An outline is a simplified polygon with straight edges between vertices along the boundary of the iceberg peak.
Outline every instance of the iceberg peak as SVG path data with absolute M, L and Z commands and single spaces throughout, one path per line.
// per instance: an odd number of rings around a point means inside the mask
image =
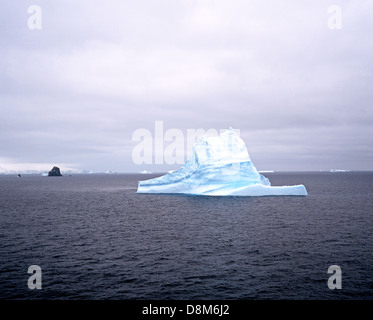
M 194 147 L 194 153 L 199 164 L 222 164 L 235 163 L 247 161 L 251 161 L 244 142 L 234 130 L 230 127 L 229 129 L 224 131 L 220 136 L 216 137 L 212 137 L 204 136 L 198 139 Z
M 174 193 L 200 195 L 209 195 L 224 196 L 228 195 L 241 196 L 289 195 L 308 195 L 304 185 L 272 187 L 268 179 L 259 173 L 253 164 L 249 156 L 245 143 L 239 136 L 231 126 L 217 137 L 212 137 L 204 136 L 197 140 L 193 149 L 193 156 L 179 169 L 160 177 L 138 182 L 138 193 Z

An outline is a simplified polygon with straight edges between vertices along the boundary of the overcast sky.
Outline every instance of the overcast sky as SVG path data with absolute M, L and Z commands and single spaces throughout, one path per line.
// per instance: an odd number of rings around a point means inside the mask
M 17 1 L 1 1 L 0 13 L 0 167 L 18 170 L 26 168 L 48 170 L 53 166 L 99 171 L 137 172 L 146 169 L 153 172 L 174 169 L 181 165 L 134 164 L 132 153 L 138 142 L 132 140 L 132 132 L 143 127 L 155 135 L 155 121 L 163 121 L 164 131 L 173 128 L 180 130 L 186 137 L 187 129 L 222 129 L 231 126 L 238 129 L 258 170 L 327 170 L 332 169 L 373 170 L 373 35 L 373 1 L 285 1 L 213 0 L 67 1 Z M 29 29 L 30 20 L 34 15 L 27 12 L 30 5 L 38 5 L 41 9 L 41 29 Z M 333 5 L 339 6 L 341 14 L 328 8 Z

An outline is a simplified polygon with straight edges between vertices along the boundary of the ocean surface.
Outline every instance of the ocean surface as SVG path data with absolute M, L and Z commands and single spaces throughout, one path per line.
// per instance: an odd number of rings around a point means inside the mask
M 137 182 L 157 176 L 153 174 L 92 174 L 57 177 L 46 177 L 34 175 L 0 175 L 0 299 L 253 299 L 373 299 L 373 172 L 308 172 L 278 173 L 264 173 L 274 185 L 305 184 L 309 194 L 305 197 L 221 197 L 136 194 Z M 32 265 L 40 266 L 42 274 L 42 289 L 28 289 L 28 268 Z M 342 289 L 328 289 L 328 267 L 338 265 L 342 271 Z

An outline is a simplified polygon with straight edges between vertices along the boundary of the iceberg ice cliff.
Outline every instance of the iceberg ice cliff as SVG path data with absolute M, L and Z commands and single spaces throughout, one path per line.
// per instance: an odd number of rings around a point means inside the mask
M 196 195 L 225 196 L 270 196 L 291 195 L 304 196 L 308 194 L 304 185 L 284 186 L 272 186 L 267 178 L 260 174 L 251 161 L 244 142 L 231 127 L 217 137 L 209 137 L 205 136 L 199 139 L 194 146 L 194 150 L 193 155 L 180 169 L 156 178 L 138 182 L 138 193 L 174 193 Z

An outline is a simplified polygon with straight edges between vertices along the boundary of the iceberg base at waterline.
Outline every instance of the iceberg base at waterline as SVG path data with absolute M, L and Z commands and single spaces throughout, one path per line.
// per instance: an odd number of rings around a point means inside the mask
M 307 196 L 307 191 L 304 185 L 284 186 L 271 186 L 270 181 L 266 177 L 259 173 L 251 161 L 244 142 L 231 127 L 217 137 L 202 137 L 196 143 L 193 150 L 193 156 L 179 169 L 165 175 L 156 178 L 138 182 L 138 188 L 137 193 L 157 193 L 220 196 Z
M 197 195 L 216 196 L 306 196 L 307 194 L 306 188 L 302 185 L 286 186 L 267 186 L 259 184 L 255 184 L 242 187 L 234 188 L 235 187 L 214 189 L 210 190 L 209 188 L 197 188 L 194 190 L 187 190 L 187 188 L 180 188 L 180 186 L 170 186 L 166 188 L 158 187 L 153 187 L 141 186 L 137 192 L 138 193 L 152 193 L 175 194 Z

